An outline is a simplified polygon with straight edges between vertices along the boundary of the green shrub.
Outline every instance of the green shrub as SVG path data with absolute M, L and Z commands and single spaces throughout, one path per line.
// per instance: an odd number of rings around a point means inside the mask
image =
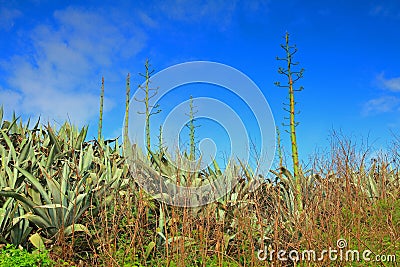
M 16 248 L 10 244 L 6 245 L 4 249 L 0 250 L 0 266 L 5 267 L 30 267 L 39 266 L 43 267 L 50 266 L 54 266 L 54 262 L 49 258 L 48 251 L 34 251 L 30 254 L 28 251 Z

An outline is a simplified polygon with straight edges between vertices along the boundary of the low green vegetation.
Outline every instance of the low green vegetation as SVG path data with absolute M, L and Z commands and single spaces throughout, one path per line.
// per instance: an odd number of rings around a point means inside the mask
M 48 251 L 45 250 L 40 252 L 36 250 L 31 253 L 23 249 L 16 248 L 15 249 L 13 245 L 9 244 L 4 247 L 5 248 L 0 249 L 0 266 L 5 267 L 30 267 L 34 266 L 49 267 L 54 266 L 54 262 L 49 258 Z

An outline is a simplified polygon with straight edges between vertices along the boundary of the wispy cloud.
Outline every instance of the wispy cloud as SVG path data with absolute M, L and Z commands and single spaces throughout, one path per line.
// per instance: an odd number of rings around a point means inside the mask
M 382 73 L 377 76 L 377 81 L 380 87 L 381 87 L 384 89 L 386 89 L 395 92 L 400 92 L 400 77 L 390 78 L 385 78 L 384 73 Z
M 176 0 L 167 0 L 160 3 L 155 9 L 157 13 L 165 14 L 168 19 L 188 23 L 196 23 L 201 22 L 203 26 L 209 24 L 213 26 L 215 30 L 223 31 L 232 26 L 233 19 L 235 12 L 239 12 L 243 14 L 256 14 L 259 12 L 265 12 L 268 8 L 270 0 L 253 0 L 243 1 L 233 0 L 229 1 L 221 0 L 194 0 L 190 1 Z
M 4 110 L 5 114 L 6 113 L 9 111 L 17 110 L 19 105 L 19 103 L 21 100 L 21 95 L 18 93 L 10 90 L 6 90 L 0 87 L 0 98 L 2 103 L 0 104 L 3 106 Z
M 172 19 L 179 20 L 187 22 L 197 22 L 205 18 L 209 20 L 214 22 L 219 21 L 224 24 L 230 22 L 230 17 L 232 13 L 236 6 L 236 1 L 215 1 L 207 0 L 209 1 L 199 0 L 188 1 L 176 0 L 170 0 L 168 1 L 164 1 L 163 4 L 160 4 L 159 8 L 164 11 L 167 16 Z
M 7 31 L 12 29 L 15 23 L 15 21 L 18 17 L 22 16 L 22 14 L 19 10 L 15 9 L 10 9 L 3 7 L 1 7 L 0 10 L 0 29 L 2 29 L 7 30 Z
M 385 7 L 382 5 L 375 5 L 371 7 L 370 11 L 370 15 L 375 16 L 384 15 L 382 16 L 387 16 L 389 13 L 389 9 Z
M 126 26 L 121 26 L 122 18 L 109 16 L 100 10 L 88 10 L 70 7 L 64 10 L 56 11 L 53 16 L 54 24 L 41 24 L 34 27 L 27 37 L 30 44 L 32 53 L 13 56 L 10 62 L 3 62 L 1 67 L 8 73 L 8 85 L 12 92 L 0 88 L 0 95 L 3 102 L 12 103 L 17 112 L 34 116 L 63 120 L 70 118 L 74 123 L 81 124 L 86 123 L 97 114 L 98 107 L 99 83 L 100 76 L 105 73 L 111 76 L 119 71 L 117 62 L 134 57 L 144 46 L 146 39 L 146 35 L 134 25 Z M 105 108 L 112 108 L 112 102 L 106 98 Z
M 136 13 L 137 16 L 141 21 L 144 25 L 150 28 L 160 27 L 160 23 L 155 20 L 155 19 L 145 12 L 141 10 L 137 10 Z
M 371 7 L 369 13 L 369 15 L 374 16 L 379 16 L 389 18 L 399 19 L 400 17 L 399 5 L 395 1 L 391 3 L 389 2 L 380 2 L 379 4 L 373 5 Z
M 373 115 L 390 112 L 394 111 L 399 109 L 400 105 L 400 100 L 398 97 L 392 96 L 383 96 L 378 98 L 372 99 L 365 103 L 362 112 L 364 116 Z

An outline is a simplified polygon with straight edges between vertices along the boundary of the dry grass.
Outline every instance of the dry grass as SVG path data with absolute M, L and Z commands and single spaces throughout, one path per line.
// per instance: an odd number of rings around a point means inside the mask
M 395 254 L 400 260 L 400 181 L 396 155 L 389 161 L 387 157 L 381 157 L 366 163 L 366 152 L 360 153 L 350 141 L 337 140 L 333 147 L 329 159 L 316 159 L 312 168 L 313 180 L 303 185 L 303 210 L 300 214 L 282 196 L 282 191 L 291 189 L 281 183 L 265 183 L 257 191 L 241 195 L 238 201 L 224 204 L 213 203 L 199 209 L 170 207 L 153 200 L 132 183 L 129 191 L 124 194 L 116 193 L 106 205 L 97 214 L 87 213 L 85 219 L 92 232 L 92 237 L 80 241 L 89 253 L 80 252 L 79 247 L 74 246 L 75 256 L 73 262 L 78 265 L 87 266 L 294 266 L 294 262 L 278 260 L 275 253 L 271 260 L 260 261 L 257 257 L 258 249 L 291 250 L 303 251 L 309 249 L 316 250 L 317 258 L 323 249 L 336 248 L 337 239 L 344 239 L 348 242 L 346 249 L 371 250 L 371 258 L 380 254 L 388 255 Z M 349 262 L 337 260 L 333 262 L 326 256 L 323 261 L 304 261 L 296 264 L 300 266 L 395 266 L 395 263 L 385 263 Z M 374 180 L 378 190 L 376 195 L 370 196 L 373 190 L 369 188 L 370 176 Z

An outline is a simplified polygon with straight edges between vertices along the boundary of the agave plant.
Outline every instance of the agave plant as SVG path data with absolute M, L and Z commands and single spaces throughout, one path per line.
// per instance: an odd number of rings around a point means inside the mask
M 11 157 L 4 157 L 4 147 L 0 147 L 3 152 L 2 163 L 2 169 L 8 175 L 4 176 L 3 183 L 1 187 L 0 196 L 8 198 L 6 202 L 9 205 L 16 202 L 10 199 L 16 200 L 20 205 L 18 209 L 20 216 L 12 219 L 21 222 L 28 220 L 38 227 L 42 228 L 48 237 L 54 237 L 62 229 L 66 235 L 73 231 L 86 230 L 83 226 L 75 223 L 85 210 L 89 209 L 90 203 L 91 191 L 83 186 L 89 173 L 83 173 L 82 177 L 77 177 L 73 178 L 73 174 L 78 172 L 70 168 L 71 163 L 61 157 L 71 155 L 71 150 L 63 151 L 67 146 L 75 149 L 78 142 L 82 143 L 85 136 L 86 129 L 84 128 L 76 138 L 72 138 L 73 131 L 67 128 L 67 124 L 65 124 L 64 131 L 70 138 L 65 138 L 71 143 L 67 144 L 61 144 L 49 126 L 46 138 L 40 142 L 35 142 L 32 131 L 28 133 L 28 137 L 21 136 L 22 140 L 20 144 L 21 149 L 17 153 L 8 135 L 2 131 L 3 139 L 6 143 Z M 11 168 L 9 158 L 11 158 L 13 165 Z M 47 152 L 44 148 L 52 147 Z M 38 151 L 43 152 L 35 155 Z M 25 212 L 21 211 L 22 206 Z
M 28 220 L 21 217 L 26 213 L 23 208 L 17 205 L 15 199 L 9 197 L 0 209 L 0 232 L 1 230 L 0 239 L 0 243 L 6 243 L 8 238 L 15 246 L 25 243 L 32 230 L 32 226 L 31 228 Z
M 367 198 L 371 201 L 375 201 L 375 200 L 383 197 L 390 196 L 395 199 L 398 196 L 400 180 L 397 171 L 388 164 L 383 161 L 378 160 L 374 160 L 368 170 L 365 169 L 364 165 L 362 165 L 359 172 L 353 175 L 354 184 L 357 185 Z
M 15 189 L 16 192 L 21 192 L 25 190 L 23 180 L 20 176 L 14 166 L 28 167 L 29 162 L 26 160 L 33 155 L 32 142 L 33 144 L 33 136 L 30 134 L 27 139 L 25 136 L 28 132 L 28 125 L 24 126 L 18 125 L 17 120 L 14 114 L 12 121 L 2 121 L 3 113 L 3 109 L 0 107 L 0 122 L 1 126 L 0 133 L 0 189 Z M 24 210 L 20 207 L 15 199 L 11 198 L 0 198 L 0 242 L 5 242 L 9 240 L 15 245 L 24 244 L 32 230 L 27 219 L 20 218 L 25 214 Z
M 93 196 L 103 194 L 108 195 L 112 192 L 108 189 L 118 190 L 120 186 L 129 182 L 127 178 L 127 167 L 119 153 L 119 146 L 116 140 L 114 149 L 102 140 L 95 145 L 85 142 L 88 127 L 84 127 L 80 130 L 67 123 L 63 124 L 57 132 L 49 125 L 45 127 L 39 126 L 39 120 L 31 131 L 28 124 L 24 125 L 14 116 L 12 122 L 4 121 L 0 131 L 0 231 L 2 238 L 2 242 L 10 241 L 16 244 L 23 244 L 32 232 L 33 226 L 41 230 L 45 237 L 54 240 L 58 237 L 68 235 L 76 231 L 88 231 L 84 225 L 80 224 L 81 215 L 90 208 L 94 208 L 92 204 L 97 204 L 101 199 Z M 0 124 L 2 121 L 2 109 L 0 109 Z

